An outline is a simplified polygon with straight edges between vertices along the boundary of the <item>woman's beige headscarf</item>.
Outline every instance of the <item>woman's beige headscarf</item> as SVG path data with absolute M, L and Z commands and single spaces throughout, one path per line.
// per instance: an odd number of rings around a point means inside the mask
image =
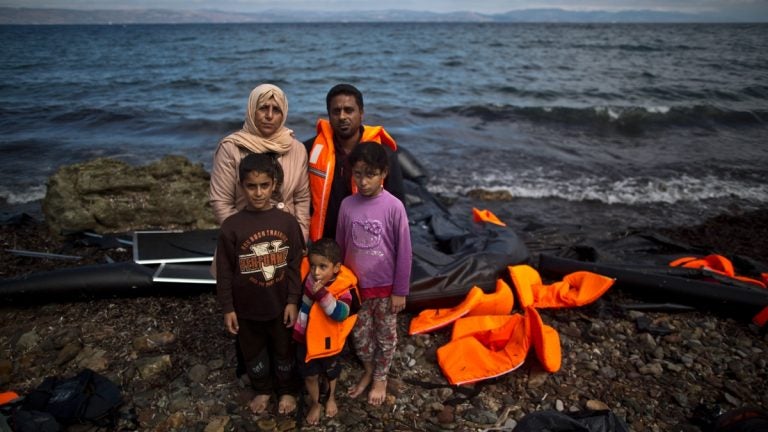
M 261 84 L 252 90 L 249 99 L 243 127 L 240 131 L 228 135 L 224 140 L 232 140 L 239 146 L 255 153 L 275 152 L 279 154 L 286 153 L 291 147 L 293 140 L 293 131 L 284 127 L 288 113 L 288 101 L 283 91 L 278 87 L 271 84 Z M 275 133 L 265 138 L 257 128 L 254 121 L 255 111 L 267 101 L 273 98 L 281 109 L 283 114 L 282 122 Z

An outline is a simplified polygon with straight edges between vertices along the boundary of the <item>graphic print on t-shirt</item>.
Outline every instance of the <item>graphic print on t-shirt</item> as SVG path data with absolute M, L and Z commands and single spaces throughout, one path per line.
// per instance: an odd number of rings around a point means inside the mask
M 383 230 L 383 226 L 381 221 L 374 219 L 367 220 L 352 220 L 351 229 L 352 240 L 356 248 L 365 254 L 377 256 L 384 254 L 378 247 L 382 242 L 381 234 Z
M 260 273 L 265 281 L 269 282 L 273 280 L 278 269 L 286 267 L 289 249 L 282 233 L 269 230 L 257 233 L 252 236 L 243 244 L 241 249 L 251 252 L 239 255 L 239 267 L 241 274 L 245 274 Z M 275 236 L 282 238 L 275 239 Z

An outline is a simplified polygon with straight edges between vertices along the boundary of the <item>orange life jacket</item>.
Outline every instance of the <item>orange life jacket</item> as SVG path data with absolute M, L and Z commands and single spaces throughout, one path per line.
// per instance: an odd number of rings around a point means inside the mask
M 446 378 L 453 384 L 462 384 L 496 377 L 520 367 L 532 345 L 535 350 L 536 355 L 545 370 L 553 374 L 561 368 L 562 357 L 560 339 L 556 330 L 544 324 L 535 307 L 526 307 L 524 316 L 519 314 L 507 315 L 486 315 L 465 317 L 457 320 L 454 324 L 450 343 L 438 349 L 438 362 Z
M 604 294 L 613 284 L 615 280 L 605 276 L 586 271 L 579 271 L 566 275 L 563 280 L 549 285 L 544 285 L 538 271 L 527 265 L 517 265 L 508 267 L 510 274 L 515 286 L 522 307 L 533 306 L 543 308 L 555 308 L 581 306 L 591 303 Z
M 309 168 L 309 180 L 311 193 L 312 213 L 310 221 L 310 240 L 315 241 L 322 237 L 327 211 L 328 202 L 330 195 L 335 166 L 335 148 L 333 140 L 333 131 L 329 122 L 324 119 L 319 119 L 317 123 L 317 136 L 310 151 L 308 164 Z M 398 150 L 395 140 L 386 132 L 382 126 L 363 126 L 363 131 L 360 142 L 376 142 L 387 146 L 394 150 Z M 353 182 L 352 191 L 357 191 Z
M 0 393 L 0 405 L 3 405 L 15 400 L 19 398 L 18 394 L 12 391 L 7 391 Z
M 701 258 L 693 257 L 683 257 L 672 261 L 669 265 L 673 267 L 679 267 L 704 269 L 719 274 L 744 282 L 752 284 L 762 288 L 767 288 L 766 283 L 761 280 L 743 276 L 737 275 L 731 261 L 722 255 L 712 254 Z M 761 278 L 765 277 L 761 273 Z
M 483 221 L 481 222 L 486 222 L 495 224 L 501 226 L 506 226 L 506 224 L 499 219 L 496 215 L 489 210 L 485 209 L 486 210 L 480 210 L 476 208 L 473 208 L 473 221 L 478 222 Z
M 486 294 L 480 287 L 472 287 L 463 301 L 458 305 L 449 309 L 425 309 L 410 321 L 409 335 L 425 333 L 447 326 L 463 316 L 492 315 L 507 315 L 511 313 L 514 303 L 514 297 L 511 289 L 503 280 L 497 279 L 495 293 Z
M 565 307 L 585 305 L 597 299 L 613 284 L 614 279 L 586 271 L 576 272 L 566 275 L 562 281 L 549 285 L 543 285 L 538 272 L 529 265 L 508 266 L 525 315 L 516 314 L 508 315 L 511 305 L 497 300 L 500 306 L 494 310 L 491 299 L 501 299 L 506 285 L 499 279 L 497 283 L 497 292 L 493 294 L 484 294 L 474 286 L 463 303 L 453 309 L 424 311 L 411 322 L 411 333 L 431 330 L 445 325 L 444 321 L 454 320 L 451 341 L 437 350 L 438 364 L 450 383 L 458 385 L 496 377 L 517 369 L 524 361 L 531 346 L 544 369 L 549 372 L 556 372 L 561 368 L 562 354 L 559 335 L 555 329 L 543 323 L 536 307 Z M 489 301 L 481 307 L 475 307 L 482 298 Z
M 350 314 L 343 322 L 336 321 L 327 316 L 318 303 L 314 303 L 310 309 L 306 333 L 306 341 L 307 353 L 304 361 L 336 355 L 342 351 L 346 340 L 357 320 L 357 314 Z M 334 282 L 326 288 L 337 299 L 343 294 L 349 291 L 353 291 L 355 296 L 357 291 L 357 278 L 351 270 L 342 265 L 340 270 Z M 302 280 L 307 275 L 303 274 Z
M 543 367 L 547 372 L 554 373 L 560 369 L 562 361 L 562 355 L 559 335 L 555 329 L 548 325 L 544 324 L 537 310 L 533 307 L 526 307 L 525 311 L 528 324 L 530 342 L 534 347 L 537 358 Z
M 452 385 L 460 385 L 500 376 L 516 369 L 522 365 L 526 358 L 529 348 L 529 322 L 520 314 L 509 315 L 464 317 L 454 323 L 454 339 L 436 350 L 438 363 L 446 378 Z

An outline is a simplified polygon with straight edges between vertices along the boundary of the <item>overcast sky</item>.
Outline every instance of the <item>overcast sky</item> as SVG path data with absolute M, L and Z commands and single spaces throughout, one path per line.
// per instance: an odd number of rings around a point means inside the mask
M 356 10 L 402 9 L 441 12 L 462 11 L 473 11 L 483 13 L 496 13 L 519 9 L 538 8 L 560 8 L 572 10 L 609 10 L 646 9 L 664 11 L 698 12 L 753 13 L 762 17 L 768 17 L 768 0 L 561 0 L 405 0 L 396 0 L 392 1 L 370 0 L 345 1 L 335 0 L 186 0 L 0 0 L 0 6 L 87 9 L 166 8 L 164 9 L 213 9 L 229 11 L 255 12 L 268 9 L 328 10 L 333 11 Z

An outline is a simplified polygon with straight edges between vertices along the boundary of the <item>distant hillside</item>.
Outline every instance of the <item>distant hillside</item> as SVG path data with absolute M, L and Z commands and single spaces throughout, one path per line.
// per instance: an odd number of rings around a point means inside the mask
M 595 11 L 583 12 L 558 9 L 531 9 L 510 11 L 502 14 L 483 14 L 471 12 L 438 13 L 422 11 L 397 10 L 336 12 L 271 10 L 255 13 L 245 13 L 204 10 L 135 9 L 127 10 L 90 10 L 14 8 L 0 7 L 0 25 L 105 24 L 218 23 L 343 22 L 570 22 L 574 23 L 597 22 L 708 22 L 724 21 L 712 15 L 698 15 L 672 12 L 638 11 L 609 12 L 603 11 Z M 726 21 L 739 21 L 736 19 L 726 19 Z

